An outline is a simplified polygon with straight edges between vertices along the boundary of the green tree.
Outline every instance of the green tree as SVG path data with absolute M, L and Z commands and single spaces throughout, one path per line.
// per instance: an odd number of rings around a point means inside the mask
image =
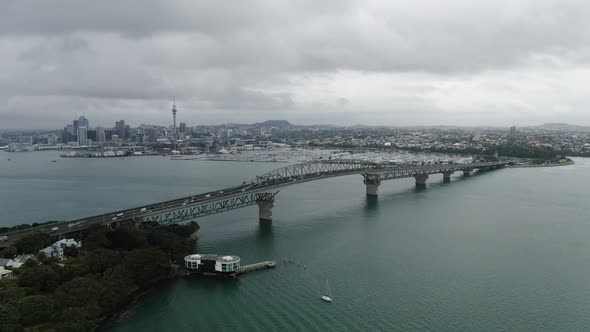
M 101 273 L 110 268 L 122 262 L 121 254 L 117 251 L 102 248 L 98 248 L 87 253 L 85 257 L 90 269 L 91 273 Z
M 79 248 L 75 246 L 65 246 L 63 249 L 65 258 L 66 257 L 79 257 L 80 253 L 80 248 Z
M 25 288 L 21 288 L 16 285 L 14 280 L 5 280 L 0 283 L 0 303 L 5 304 L 16 304 L 19 300 L 23 298 L 27 295 Z
M 5 332 L 20 332 L 24 331 L 23 327 L 19 324 L 11 324 L 7 323 L 9 324 L 0 324 L 0 331 Z
M 158 248 L 154 247 L 147 247 L 149 248 L 136 249 L 131 251 L 125 255 L 123 262 L 124 266 L 133 278 L 138 286 L 143 287 L 149 284 L 160 280 L 164 278 L 169 274 L 170 268 L 170 263 L 168 258 L 164 252 Z
M 55 303 L 51 298 L 41 295 L 33 295 L 21 299 L 18 304 L 18 309 L 21 315 L 20 320 L 21 324 L 27 326 L 38 324 L 44 322 L 50 321 L 55 313 Z
M 89 228 L 85 233 L 84 239 L 82 242 L 82 250 L 86 251 L 90 251 L 94 250 L 98 248 L 111 248 L 112 244 L 108 236 L 110 232 L 109 228 L 102 226 L 96 225 Z
M 138 248 L 144 248 L 148 246 L 148 243 L 145 236 L 144 232 L 132 225 L 122 225 L 122 226 L 111 232 L 107 236 L 111 242 L 111 249 L 126 251 L 132 250 Z
M 11 259 L 15 257 L 17 254 L 17 248 L 13 246 L 8 246 L 0 251 L 0 257 L 3 258 Z
M 36 254 L 40 250 L 52 244 L 52 242 L 48 234 L 35 234 L 33 235 L 24 236 L 14 243 L 14 245 L 17 249 L 18 253 L 25 254 Z
M 62 312 L 62 320 L 63 322 L 60 326 L 59 330 L 62 332 L 77 332 L 94 331 L 97 326 L 96 320 L 92 317 L 88 317 L 88 313 L 84 308 L 76 307 L 66 307 Z
M 62 269 L 61 270 L 60 280 L 63 282 L 71 280 L 77 277 L 81 277 L 90 273 L 90 269 L 89 264 L 86 257 L 79 257 L 75 258 L 71 258 L 65 261 Z
M 102 282 L 105 290 L 102 294 L 101 303 L 101 307 L 103 308 L 103 312 L 113 312 L 119 309 L 130 300 L 130 295 L 136 288 L 133 278 L 123 265 L 117 265 L 116 267 L 110 268 L 103 273 Z
M 30 287 L 38 291 L 49 292 L 54 290 L 59 283 L 60 279 L 59 274 L 55 271 L 54 266 L 50 265 L 40 265 L 30 268 L 26 268 L 22 270 L 17 280 L 18 285 L 22 287 Z
M 20 318 L 20 314 L 17 307 L 15 305 L 6 303 L 8 304 L 0 304 L 0 323 L 3 324 L 16 324 L 18 323 Z
M 150 245 L 156 246 L 162 249 L 166 253 L 176 260 L 182 259 L 189 250 L 189 241 L 187 240 L 188 234 L 187 236 L 179 235 L 167 229 L 157 228 L 149 231 L 147 237 Z
M 74 278 L 73 280 L 64 283 L 57 288 L 54 294 L 56 301 L 63 307 L 78 307 L 84 309 L 87 317 L 94 318 L 101 314 L 100 303 L 101 295 L 105 290 L 101 282 L 93 277 L 87 276 Z

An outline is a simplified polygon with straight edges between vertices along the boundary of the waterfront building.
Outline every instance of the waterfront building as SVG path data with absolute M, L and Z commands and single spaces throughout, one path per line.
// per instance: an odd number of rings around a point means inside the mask
M 106 140 L 105 131 L 103 127 L 96 127 L 96 140 L 100 146 L 104 145 Z
M 83 126 L 79 126 L 81 127 L 78 127 L 78 136 L 77 134 L 78 140 L 78 145 L 82 146 L 83 145 L 88 145 L 87 131 L 87 127 Z
M 211 254 L 193 254 L 185 257 L 184 260 L 186 269 L 197 273 L 206 274 L 233 275 L 239 270 L 240 264 L 240 257 L 236 256 L 226 255 L 223 256 Z
M 19 143 L 29 144 L 33 144 L 33 136 L 28 136 L 28 135 L 26 136 L 21 136 L 19 140 L 21 142 Z
M 124 142 L 126 138 L 125 133 L 125 122 L 124 120 L 120 120 L 115 123 L 115 131 L 119 139 L 123 140 Z M 113 140 L 114 142 L 114 139 Z

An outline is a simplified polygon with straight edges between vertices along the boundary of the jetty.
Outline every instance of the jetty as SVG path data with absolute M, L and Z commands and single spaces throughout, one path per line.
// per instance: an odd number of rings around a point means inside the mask
M 241 274 L 249 272 L 258 270 L 263 269 L 273 268 L 276 267 L 276 261 L 272 260 L 274 261 L 268 261 L 260 262 L 242 266 L 241 265 L 236 273 Z

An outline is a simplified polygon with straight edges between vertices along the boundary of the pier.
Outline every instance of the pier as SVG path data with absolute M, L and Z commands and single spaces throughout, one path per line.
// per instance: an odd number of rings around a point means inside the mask
M 260 262 L 242 266 L 238 269 L 237 274 L 241 274 L 262 269 L 274 268 L 276 265 L 276 261 L 263 261 L 265 262 Z

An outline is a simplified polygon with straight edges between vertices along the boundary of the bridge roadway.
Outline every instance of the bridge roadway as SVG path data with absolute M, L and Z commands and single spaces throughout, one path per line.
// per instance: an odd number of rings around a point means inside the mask
M 459 164 L 427 164 L 423 165 L 411 164 L 379 163 L 356 160 L 323 160 L 286 166 L 257 177 L 253 180 L 237 186 L 148 205 L 67 221 L 0 234 L 8 238 L 0 243 L 0 247 L 9 246 L 23 236 L 39 233 L 45 233 L 57 237 L 81 231 L 93 225 L 116 225 L 122 222 L 131 222 L 144 225 L 152 223 L 167 224 L 186 222 L 200 217 L 257 204 L 259 208 L 259 220 L 272 220 L 272 209 L 275 196 L 281 187 L 311 181 L 333 177 L 360 174 L 364 177 L 364 182 L 367 188 L 367 195 L 377 195 L 377 189 L 381 181 L 412 177 L 416 178 L 416 187 L 425 186 L 427 177 L 432 174 L 443 174 L 445 181 L 450 181 L 450 175 L 458 171 L 463 171 L 466 176 L 473 170 L 488 170 L 506 166 L 511 161 L 482 162 Z

